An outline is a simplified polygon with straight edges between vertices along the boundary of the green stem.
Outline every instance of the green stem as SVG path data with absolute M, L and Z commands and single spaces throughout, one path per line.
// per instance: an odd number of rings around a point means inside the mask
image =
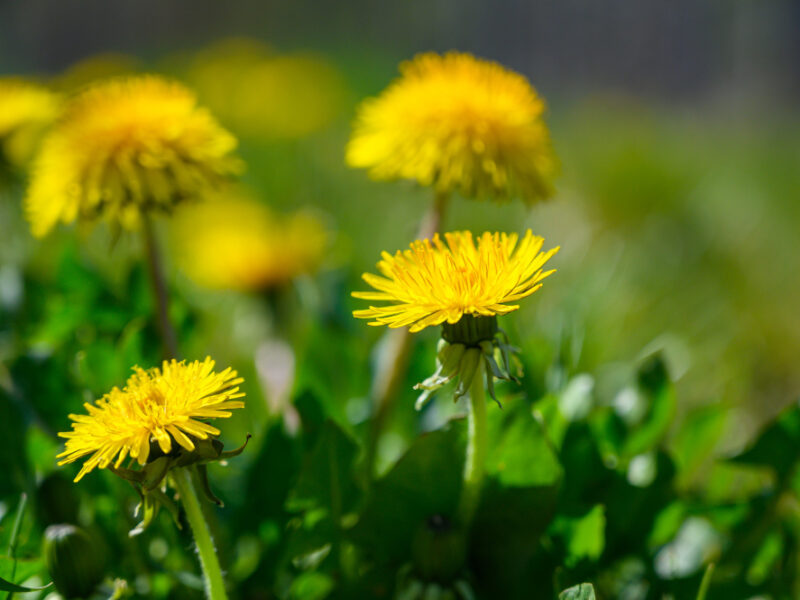
M 704 575 L 701 581 L 701 584 L 696 597 L 696 600 L 705 600 L 711 581 L 713 575 L 714 567 L 714 563 L 710 563 L 707 567 L 705 571 Z
M 375 412 L 371 424 L 365 459 L 365 466 L 368 483 L 374 476 L 375 462 L 378 444 L 388 417 L 392 411 L 399 388 L 406 375 L 411 347 L 411 335 L 406 328 L 386 332 L 386 349 L 378 364 L 373 382 L 371 393 L 375 406 Z M 449 198 L 449 193 L 436 192 L 432 204 L 420 223 L 416 239 L 425 239 L 430 238 L 441 229 L 441 225 L 444 219 Z
M 458 512 L 459 520 L 464 527 L 468 529 L 479 503 L 482 486 L 485 473 L 488 445 L 487 408 L 483 384 L 483 369 L 479 366 L 474 375 L 469 394 L 468 437 L 466 459 L 464 468 L 462 489 Z
M 205 581 L 207 600 L 226 600 L 227 596 L 220 566 L 208 525 L 203 514 L 194 486 L 191 471 L 187 468 L 176 468 L 171 473 L 174 482 L 184 508 L 189 523 L 193 533 Z
M 163 341 L 165 358 L 170 359 L 178 357 L 177 336 L 169 318 L 168 301 L 168 293 L 158 245 L 151 221 L 147 215 L 143 215 L 143 221 L 142 230 L 150 279 L 157 315 L 159 327 Z
M 7 553 L 12 562 L 12 568 L 9 580 L 13 583 L 16 576 L 16 570 L 17 564 L 16 557 L 16 553 L 18 542 L 18 538 L 24 514 L 27 504 L 27 494 L 22 493 L 20 497 L 20 501 L 11 532 Z M 14 593 L 10 590 L 5 600 L 12 600 Z

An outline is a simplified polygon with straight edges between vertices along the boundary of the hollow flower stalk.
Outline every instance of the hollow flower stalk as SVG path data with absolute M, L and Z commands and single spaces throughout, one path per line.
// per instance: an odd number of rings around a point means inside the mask
M 367 100 L 359 107 L 346 154 L 346 162 L 353 167 L 366 169 L 377 180 L 411 179 L 445 196 L 454 191 L 471 198 L 505 200 L 517 197 L 530 204 L 551 196 L 558 165 L 543 118 L 546 105 L 525 77 L 494 62 L 477 58 L 469 54 L 451 52 L 444 55 L 426 52 L 400 65 L 400 77 L 378 96 Z

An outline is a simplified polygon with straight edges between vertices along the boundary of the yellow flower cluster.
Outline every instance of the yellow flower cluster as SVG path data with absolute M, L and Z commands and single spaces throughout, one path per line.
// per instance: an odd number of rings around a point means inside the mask
M 104 218 L 125 228 L 138 227 L 142 213 L 155 210 L 168 211 L 179 201 L 201 197 L 225 177 L 242 169 L 240 161 L 231 155 L 237 141 L 216 122 L 209 112 L 199 107 L 192 93 L 182 86 L 155 76 L 141 76 L 114 79 L 92 86 L 69 103 L 62 117 L 45 139 L 34 163 L 31 183 L 26 200 L 26 208 L 34 236 L 44 236 L 59 222 Z
M 445 243 L 437 234 L 433 239 L 412 242 L 409 249 L 394 255 L 384 252 L 377 266 L 382 276 L 365 273 L 363 279 L 377 291 L 351 293 L 354 297 L 372 301 L 387 301 L 388 305 L 354 311 L 354 317 L 373 320 L 368 325 L 387 325 L 391 328 L 409 326 L 412 333 L 429 326 L 457 322 L 465 315 L 490 316 L 508 313 L 518 308 L 513 302 L 532 294 L 542 286 L 541 281 L 555 271 L 542 271 L 543 265 L 558 251 L 558 247 L 541 253 L 543 239 L 528 230 L 521 240 L 517 234 L 484 232 L 476 242 L 469 231 L 445 233 Z
M 61 465 L 89 456 L 74 481 L 76 481 L 95 468 L 105 468 L 111 464 L 119 468 L 128 456 L 142 465 L 146 464 L 151 452 L 151 440 L 156 442 L 161 452 L 169 455 L 175 443 L 191 452 L 195 447 L 193 439 L 203 440 L 220 434 L 219 430 L 205 422 L 209 419 L 230 417 L 230 410 L 244 407 L 243 396 L 238 387 L 243 381 L 234 370 L 228 368 L 218 373 L 214 372 L 215 361 L 208 358 L 201 362 L 164 361 L 162 367 L 144 370 L 136 366 L 124 389 L 115 388 L 93 404 L 85 403 L 88 415 L 69 415 L 73 422 L 72 431 L 58 434 L 67 439 L 66 448 L 59 456 Z
M 299 275 L 313 272 L 322 260 L 327 247 L 327 233 L 321 222 L 312 213 L 298 212 L 284 216 L 276 215 L 264 204 L 243 194 L 237 192 L 216 196 L 198 205 L 187 206 L 185 210 L 177 212 L 172 224 L 173 244 L 179 267 L 194 281 L 209 288 L 257 291 L 286 284 Z
M 33 154 L 41 136 L 45 130 L 57 117 L 61 106 L 61 98 L 46 88 L 17 78 L 0 78 L 0 158 L 17 167 L 23 166 Z
M 529 203 L 549 197 L 553 192 L 552 181 L 558 168 L 547 128 L 542 118 L 546 106 L 525 78 L 496 63 L 453 52 L 445 55 L 423 54 L 400 66 L 401 77 L 378 97 L 364 102 L 358 113 L 346 156 L 349 166 L 366 168 L 375 179 L 411 179 L 444 193 L 457 190 L 466 197 L 501 200 L 518 197 Z

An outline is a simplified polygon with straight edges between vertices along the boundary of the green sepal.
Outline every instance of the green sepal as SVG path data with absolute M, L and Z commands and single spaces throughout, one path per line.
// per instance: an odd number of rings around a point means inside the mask
M 220 507 L 224 506 L 223 501 L 212 492 L 208 476 L 207 465 L 203 464 L 198 464 L 196 469 L 200 483 L 200 488 L 206 498 L 213 503 Z
M 129 536 L 134 537 L 145 531 L 153 521 L 157 515 L 159 510 L 162 506 L 168 510 L 178 528 L 181 528 L 178 508 L 174 501 L 167 496 L 164 492 L 159 489 L 153 489 L 142 495 L 140 501 L 135 510 L 134 515 L 138 516 L 139 512 L 142 511 L 142 521 L 129 531 Z
M 121 467 L 116 467 L 111 464 L 108 468 L 113 473 L 123 479 L 132 483 L 141 484 L 145 478 L 144 472 Z
M 477 348 L 469 348 L 464 354 L 459 371 L 459 381 L 454 394 L 454 401 L 456 401 L 467 393 L 476 374 L 477 368 L 481 360 L 481 351 Z
M 252 437 L 251 433 L 247 433 L 245 442 L 241 446 L 233 450 L 229 451 L 224 451 L 220 453 L 219 458 L 221 460 L 226 460 L 235 457 L 239 455 L 244 451 Z
M 171 459 L 167 456 L 162 456 L 149 463 L 140 471 L 144 476 L 141 482 L 145 495 L 161 486 L 166 475 L 171 465 Z
M 510 345 L 506 332 L 499 328 L 486 328 L 485 334 L 491 333 L 492 337 L 478 334 L 468 327 L 464 331 L 475 335 L 460 338 L 474 340 L 469 343 L 452 341 L 448 343 L 448 335 L 443 335 L 437 347 L 436 370 L 432 375 L 414 386 L 414 390 L 422 390 L 415 403 L 415 408 L 420 411 L 430 399 L 435 391 L 454 380 L 458 381 L 454 393 L 455 402 L 467 393 L 477 369 L 481 368 L 481 375 L 485 371 L 487 389 L 493 400 L 502 408 L 495 392 L 494 379 L 509 381 L 519 384 L 519 380 L 512 372 L 512 365 L 521 376 L 521 364 L 515 354 L 519 350 Z M 447 331 L 451 340 L 455 340 L 458 336 L 453 335 L 457 328 L 450 327 Z M 474 318 L 470 322 L 474 327 L 475 323 Z M 497 361 L 502 361 L 502 366 Z

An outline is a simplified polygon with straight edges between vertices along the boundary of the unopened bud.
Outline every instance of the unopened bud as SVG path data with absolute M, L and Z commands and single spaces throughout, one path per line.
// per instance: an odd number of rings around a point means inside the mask
M 50 525 L 44 532 L 44 554 L 47 567 L 54 584 L 59 593 L 67 599 L 89 597 L 103 578 L 105 569 L 105 556 L 102 543 L 92 537 L 84 530 L 74 525 L 66 524 Z

